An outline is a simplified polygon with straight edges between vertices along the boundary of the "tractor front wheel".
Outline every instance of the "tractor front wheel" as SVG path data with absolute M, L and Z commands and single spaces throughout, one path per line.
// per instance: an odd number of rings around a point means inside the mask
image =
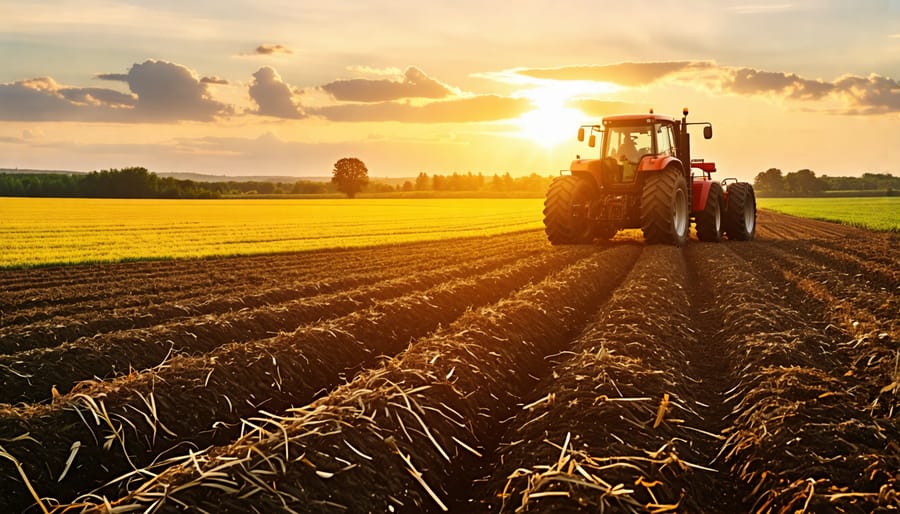
M 721 185 L 717 182 L 713 182 L 708 193 L 706 204 L 703 210 L 696 215 L 696 224 L 697 236 L 701 241 L 720 242 L 723 234 L 723 223 L 724 197 Z
M 740 182 L 727 185 L 727 203 L 724 221 L 724 230 L 730 240 L 749 241 L 755 237 L 756 225 L 756 206 L 755 195 L 751 184 Z
M 568 175 L 556 178 L 550 185 L 544 204 L 544 217 L 545 231 L 551 244 L 555 245 L 568 244 L 582 244 L 591 243 L 594 238 L 594 225 L 589 218 L 590 203 L 595 198 L 594 189 L 590 183 L 576 176 Z
M 690 219 L 687 188 L 683 175 L 676 167 L 668 167 L 664 171 L 648 173 L 645 179 L 641 200 L 641 226 L 646 242 L 650 244 L 671 244 L 677 246 L 683 246 L 688 239 Z

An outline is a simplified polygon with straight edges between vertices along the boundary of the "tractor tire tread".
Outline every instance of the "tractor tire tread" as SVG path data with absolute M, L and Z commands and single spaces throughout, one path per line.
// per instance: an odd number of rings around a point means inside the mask
M 647 244 L 670 244 L 681 247 L 687 241 L 687 231 L 683 234 L 677 234 L 673 221 L 674 214 L 673 198 L 675 190 L 680 187 L 686 195 L 686 185 L 684 179 L 679 170 L 670 167 L 663 171 L 651 174 L 646 177 L 641 199 L 641 227 Z

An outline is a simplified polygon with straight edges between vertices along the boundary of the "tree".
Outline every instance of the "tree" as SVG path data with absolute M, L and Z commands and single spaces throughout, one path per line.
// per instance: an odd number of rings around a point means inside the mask
M 419 191 L 428 190 L 430 187 L 430 180 L 428 175 L 424 172 L 420 172 L 416 179 L 415 184 L 415 189 Z
M 786 183 L 781 170 L 776 168 L 769 168 L 767 171 L 759 173 L 755 178 L 753 187 L 760 193 L 767 194 L 780 194 L 785 191 Z
M 820 193 L 827 188 L 827 183 L 816 177 L 814 172 L 808 169 L 804 169 L 793 173 L 789 173 L 785 176 L 785 180 L 790 191 L 795 194 L 807 195 Z
M 339 191 L 347 195 L 348 198 L 352 198 L 369 183 L 367 166 L 358 158 L 342 158 L 335 163 L 331 182 L 334 183 Z

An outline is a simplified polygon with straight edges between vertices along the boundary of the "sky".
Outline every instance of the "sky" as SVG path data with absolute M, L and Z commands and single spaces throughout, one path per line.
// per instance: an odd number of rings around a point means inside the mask
M 773 166 L 786 173 L 809 168 L 819 175 L 859 175 L 867 171 L 900 174 L 900 0 L 628 0 L 409 1 L 205 0 L 110 1 L 106 0 L 0 0 L 0 168 L 88 171 L 141 165 L 152 171 L 241 176 L 329 176 L 338 158 L 360 157 L 373 177 L 412 177 L 419 173 L 558 174 L 576 155 L 589 156 L 597 152 L 576 140 L 577 127 L 613 114 L 653 111 L 678 116 L 684 106 L 690 108 L 689 120 L 713 123 L 714 139 L 693 138 L 693 156 L 716 162 L 721 177 L 749 179 Z

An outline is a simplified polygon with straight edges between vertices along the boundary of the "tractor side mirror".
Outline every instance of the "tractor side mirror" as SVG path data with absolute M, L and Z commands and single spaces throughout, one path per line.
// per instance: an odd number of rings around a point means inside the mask
M 712 127 L 711 125 L 708 125 L 704 127 L 703 131 L 703 135 L 705 139 L 711 139 L 713 134 Z
M 593 134 L 589 136 L 588 146 L 592 148 L 596 146 L 596 135 Z
M 585 132 L 583 127 L 580 127 L 578 130 L 578 140 L 579 142 L 583 142 L 584 140 Z

